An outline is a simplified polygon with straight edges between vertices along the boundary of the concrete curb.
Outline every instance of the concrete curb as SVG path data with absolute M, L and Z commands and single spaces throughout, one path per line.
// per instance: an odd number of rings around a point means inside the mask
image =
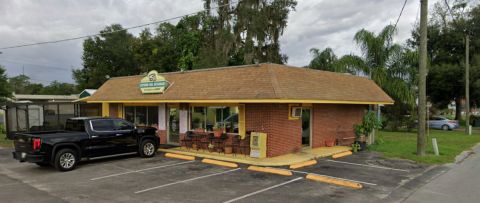
M 349 187 L 355 188 L 359 189 L 363 187 L 361 184 L 353 182 L 341 180 L 330 178 L 314 175 L 309 174 L 309 175 L 306 176 L 306 179 L 316 180 L 317 181 L 333 184 Z
M 253 166 L 251 166 L 247 169 L 250 170 L 261 172 L 276 174 L 281 175 L 287 176 L 291 176 L 293 174 L 289 171 L 281 170 L 268 168 Z
M 332 158 L 338 158 L 349 155 L 352 155 L 352 152 L 350 151 L 346 151 L 348 152 L 345 152 L 333 155 Z
M 191 156 L 180 155 L 178 154 L 167 153 L 166 152 L 165 157 L 175 158 L 187 160 L 195 160 L 195 157 Z
M 213 160 L 209 159 L 204 159 L 203 158 L 202 163 L 206 163 L 222 166 L 234 168 L 237 168 L 238 166 L 237 164 L 233 163 L 226 162 Z
M 480 143 L 479 143 L 472 147 L 472 150 L 467 151 L 463 151 L 462 153 L 455 157 L 455 162 L 453 163 L 457 164 L 461 163 L 464 160 L 470 155 L 475 153 L 474 151 L 476 148 L 480 148 Z
M 294 164 L 290 166 L 290 169 L 295 169 L 307 166 L 313 165 L 317 163 L 317 161 L 315 160 L 311 160 L 313 161 L 309 161 L 297 164 Z

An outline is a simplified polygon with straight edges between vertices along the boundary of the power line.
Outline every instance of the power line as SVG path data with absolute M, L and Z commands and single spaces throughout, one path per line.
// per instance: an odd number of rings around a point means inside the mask
M 401 16 L 403 12 L 405 6 L 407 2 L 407 0 L 405 0 L 405 1 L 402 8 L 400 13 L 394 26 L 394 28 L 390 34 L 389 39 L 387 43 L 387 47 L 385 48 L 388 48 L 390 43 L 390 39 L 391 41 L 392 39 L 392 35 L 393 33 L 396 29 L 397 23 L 398 23 Z
M 213 8 L 207 9 L 192 13 L 180 16 L 174 17 L 169 19 L 158 21 L 151 23 L 135 26 L 115 31 L 102 33 L 97 34 L 78 37 L 65 39 L 52 41 L 43 42 L 30 44 L 22 45 L 7 47 L 0 48 L 1 49 L 9 49 L 22 47 L 39 45 L 63 42 L 75 40 L 97 36 L 114 33 L 131 29 L 143 27 L 150 25 L 157 24 L 168 21 L 176 19 L 181 18 L 203 12 L 227 6 L 234 3 L 238 3 L 240 1 L 235 1 L 237 2 L 232 2 L 224 5 Z
M 73 69 L 61 68 L 55 67 L 45 66 L 33 64 L 24 63 L 14 62 L 6 61 L 2 61 L 2 63 L 7 63 L 21 65 L 29 65 L 26 67 L 30 67 L 35 66 L 33 67 L 47 68 L 56 69 L 66 71 L 70 71 Z
M 0 59 L 14 60 L 23 61 L 34 63 L 41 63 L 49 65 L 60 66 L 71 66 L 73 65 L 69 65 L 57 63 L 43 62 L 30 60 L 18 58 L 9 57 L 5 57 L 0 55 Z
M 416 25 L 418 20 L 420 8 L 421 7 L 420 4 L 421 6 L 420 2 L 419 5 L 416 16 L 415 24 L 413 25 Z
M 395 24 L 394 29 L 395 30 L 401 16 L 403 12 L 405 6 L 407 2 L 407 0 L 405 0 L 404 4 L 399 15 Z

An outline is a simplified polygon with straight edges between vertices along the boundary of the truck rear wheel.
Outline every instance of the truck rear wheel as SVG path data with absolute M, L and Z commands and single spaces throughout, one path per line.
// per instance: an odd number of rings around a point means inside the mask
M 148 139 L 145 139 L 140 146 L 139 152 L 141 157 L 146 158 L 153 157 L 155 154 L 156 148 L 155 144 L 152 140 Z
M 55 160 L 55 168 L 60 171 L 69 171 L 74 169 L 76 165 L 77 157 L 77 156 L 76 152 L 70 149 L 62 149 L 56 153 Z

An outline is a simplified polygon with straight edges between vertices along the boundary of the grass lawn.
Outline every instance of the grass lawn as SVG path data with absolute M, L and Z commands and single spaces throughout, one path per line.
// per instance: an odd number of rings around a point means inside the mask
M 13 147 L 13 141 L 11 140 L 5 140 L 6 136 L 6 134 L 0 134 L 0 147 Z
M 394 158 L 407 159 L 422 163 L 433 165 L 434 164 L 441 164 L 452 163 L 455 161 L 455 157 L 461 153 L 462 151 L 469 150 L 478 143 L 480 142 L 480 134 L 475 133 L 471 136 L 465 135 L 465 132 L 453 131 L 430 130 L 430 136 L 425 139 L 426 142 L 425 147 L 426 156 L 420 157 L 416 155 L 417 147 L 417 131 L 415 130 L 408 132 L 405 131 L 391 132 L 384 130 L 379 130 L 376 135 L 377 141 L 381 138 L 385 143 L 377 145 L 372 145 L 369 150 L 382 152 L 385 154 L 381 157 L 388 158 Z M 436 137 L 440 156 L 435 156 L 433 150 L 431 139 Z

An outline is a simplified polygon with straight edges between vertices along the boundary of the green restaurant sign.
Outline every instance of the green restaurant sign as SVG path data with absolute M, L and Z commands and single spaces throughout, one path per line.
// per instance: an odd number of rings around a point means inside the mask
M 167 82 L 163 76 L 159 75 L 157 71 L 153 70 L 148 73 L 145 77 L 140 80 L 139 87 L 140 89 L 143 94 L 152 93 L 163 93 L 165 90 L 166 85 L 167 87 Z

